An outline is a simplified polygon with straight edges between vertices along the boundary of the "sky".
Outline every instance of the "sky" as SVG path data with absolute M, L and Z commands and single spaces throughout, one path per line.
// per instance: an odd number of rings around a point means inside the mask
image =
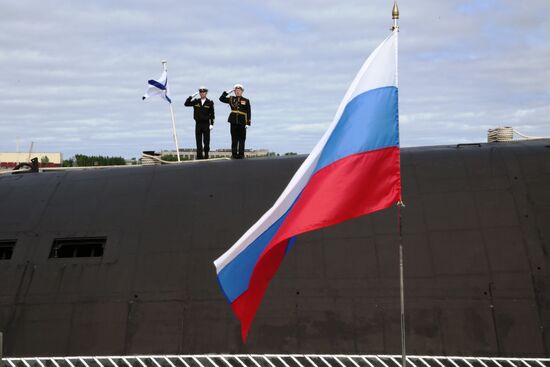
M 209 97 L 215 101 L 216 121 L 211 140 L 211 149 L 230 147 L 228 106 L 218 101 L 219 95 L 237 83 L 243 84 L 252 107 L 252 125 L 247 134 L 247 148 L 286 152 L 309 153 L 330 123 L 346 90 L 368 55 L 389 33 L 393 0 L 347 1 L 308 0 L 172 1 L 111 0 L 85 1 L 53 0 L 0 0 L 0 78 L 3 88 L 0 98 L 0 152 L 27 151 L 32 140 L 35 151 L 62 152 L 66 159 L 75 154 L 96 154 L 139 158 L 143 150 L 174 149 L 169 106 L 159 98 L 141 101 L 148 79 L 158 78 L 162 70 L 161 60 L 168 60 L 168 76 L 180 147 L 195 147 L 193 110 L 182 103 L 202 85 L 209 87 Z M 550 4 L 547 0 L 512 1 L 508 0 L 400 0 L 399 69 L 400 137 L 401 147 L 480 142 L 486 142 L 487 129 L 499 126 L 512 126 L 521 133 L 532 136 L 550 136 Z

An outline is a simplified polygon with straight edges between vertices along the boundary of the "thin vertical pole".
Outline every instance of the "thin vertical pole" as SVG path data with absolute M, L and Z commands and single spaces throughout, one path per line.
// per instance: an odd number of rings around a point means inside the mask
M 398 210 L 398 221 L 399 243 L 399 257 L 400 279 L 400 313 L 401 335 L 402 359 L 402 367 L 406 367 L 406 361 L 405 316 L 404 293 L 404 268 L 403 253 L 402 230 L 402 221 L 401 210 L 404 205 L 401 198 L 397 204 Z M 399 9 L 397 4 L 397 0 L 394 0 L 394 3 L 392 11 L 392 15 L 393 25 L 391 29 L 395 34 L 395 71 L 396 85 L 398 88 L 398 37 L 399 27 L 398 23 L 399 17 Z
M 178 141 L 174 114 L 171 101 L 170 103 L 169 101 L 169 105 L 171 116 L 173 131 L 173 136 L 176 148 L 176 153 L 178 162 L 180 162 L 180 157 Z M 167 61 L 163 60 L 162 63 L 165 72 L 167 72 Z M 168 91 L 165 92 L 168 93 Z
M 406 367 L 406 355 L 405 332 L 405 323 L 404 288 L 404 267 L 403 254 L 402 231 L 402 222 L 401 209 L 403 205 L 400 201 L 397 206 L 398 206 L 398 219 L 399 241 L 399 256 L 400 278 L 400 311 L 401 333 L 402 359 L 402 366 Z
M 180 156 L 178 142 L 177 133 L 176 131 L 175 120 L 172 105 L 170 102 L 169 105 L 171 115 L 173 131 L 173 136 L 175 143 L 176 149 L 176 153 L 178 162 L 180 162 Z
M 33 149 L 34 142 L 32 140 L 31 142 L 28 154 L 27 162 L 30 162 L 31 156 Z
M 17 164 L 21 163 L 20 162 L 20 154 L 19 154 L 20 152 L 19 137 L 16 137 L 16 143 L 17 159 Z

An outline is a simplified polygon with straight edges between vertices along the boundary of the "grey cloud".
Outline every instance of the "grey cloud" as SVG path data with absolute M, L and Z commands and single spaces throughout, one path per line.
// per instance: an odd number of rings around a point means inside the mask
M 9 89 L 0 98 L 0 151 L 13 150 L 17 136 L 25 142 L 36 141 L 36 150 L 61 150 L 67 155 L 85 153 L 138 156 L 141 150 L 173 148 L 167 104 L 159 99 L 141 102 L 146 80 L 160 75 L 160 59 L 168 59 L 169 77 L 181 146 L 194 146 L 192 112 L 182 106 L 183 100 L 201 84 L 207 84 L 215 102 L 220 92 L 238 82 L 244 83 L 253 107 L 253 125 L 248 134 L 249 147 L 308 153 L 330 122 L 346 89 L 366 57 L 389 32 L 391 4 L 383 0 L 336 2 L 326 0 L 274 1 L 243 1 L 238 4 L 219 1 L 205 3 L 170 1 L 69 2 L 65 0 L 4 3 L 0 21 L 0 78 Z M 487 128 L 509 123 L 531 135 L 550 135 L 550 72 L 547 66 L 550 62 L 550 21 L 538 13 L 547 14 L 550 6 L 545 0 L 534 0 L 527 3 L 496 1 L 493 7 L 479 7 L 475 1 L 447 1 L 423 0 L 412 3 L 401 1 L 400 81 L 401 142 L 404 146 L 484 141 Z M 228 107 L 216 102 L 217 121 L 212 140 L 213 148 L 227 147 L 229 142 L 228 126 L 224 123 Z

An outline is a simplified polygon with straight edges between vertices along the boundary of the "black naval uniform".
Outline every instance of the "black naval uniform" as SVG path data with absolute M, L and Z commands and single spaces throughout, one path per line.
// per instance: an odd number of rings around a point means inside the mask
M 232 158 L 244 158 L 244 154 L 246 135 L 246 125 L 251 125 L 251 110 L 250 101 L 246 98 L 241 96 L 241 97 L 232 96 L 228 97 L 228 93 L 224 91 L 219 99 L 221 102 L 230 104 L 231 112 L 228 118 L 228 122 L 231 124 L 232 154 Z
M 209 144 L 210 142 L 210 129 L 209 125 L 213 125 L 215 117 L 214 104 L 212 100 L 206 98 L 203 105 L 200 98 L 195 100 L 194 101 L 192 95 L 186 99 L 184 106 L 193 107 L 194 111 L 194 118 L 196 122 L 195 131 L 197 150 L 197 159 L 208 159 L 208 155 L 210 148 Z M 204 157 L 203 154 L 203 139 L 204 141 Z

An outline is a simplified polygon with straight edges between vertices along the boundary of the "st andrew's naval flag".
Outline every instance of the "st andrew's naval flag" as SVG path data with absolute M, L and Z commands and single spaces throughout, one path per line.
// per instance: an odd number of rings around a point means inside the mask
M 148 88 L 146 92 L 142 97 L 142 101 L 146 99 L 153 96 L 158 95 L 162 98 L 171 103 L 171 99 L 169 95 L 169 90 L 166 70 L 164 70 L 162 74 L 158 80 L 152 80 L 152 79 L 148 81 Z
M 241 323 L 242 339 L 246 340 L 251 323 L 269 283 L 297 235 L 306 232 L 336 224 L 352 218 L 386 208 L 401 200 L 400 157 L 398 127 L 397 46 L 398 32 L 394 31 L 368 58 L 353 81 L 339 107 L 333 122 L 272 207 L 225 253 L 214 262 L 221 287 Z

